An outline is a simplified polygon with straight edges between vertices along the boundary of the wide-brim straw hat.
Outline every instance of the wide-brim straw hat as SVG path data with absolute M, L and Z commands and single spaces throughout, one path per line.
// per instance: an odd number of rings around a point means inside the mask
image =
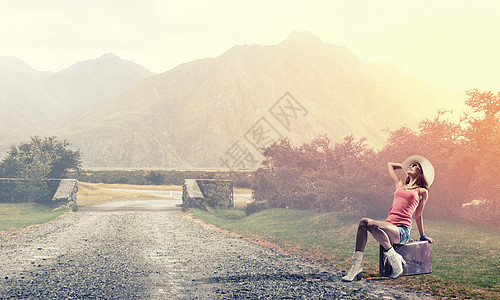
M 405 173 L 407 173 L 409 165 L 413 164 L 414 163 L 418 163 L 422 168 L 422 173 L 425 180 L 428 185 L 429 188 L 433 182 L 435 177 L 435 173 L 433 165 L 431 164 L 429 160 L 422 156 L 418 155 L 413 155 L 405 159 L 405 160 L 402 164 L 402 168 Z

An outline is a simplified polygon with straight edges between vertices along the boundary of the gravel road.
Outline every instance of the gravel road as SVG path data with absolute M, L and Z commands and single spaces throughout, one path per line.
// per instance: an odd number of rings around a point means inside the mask
M 364 280 L 353 283 L 340 282 L 341 272 L 286 254 L 279 253 L 236 236 L 225 234 L 191 219 L 172 205 L 171 201 L 154 200 L 137 202 L 131 201 L 104 205 L 94 208 L 67 214 L 51 222 L 22 230 L 0 233 L 0 298 L 43 299 L 142 299 L 255 299 L 357 299 L 365 297 L 369 299 L 422 299 L 428 297 L 423 294 L 390 287 Z

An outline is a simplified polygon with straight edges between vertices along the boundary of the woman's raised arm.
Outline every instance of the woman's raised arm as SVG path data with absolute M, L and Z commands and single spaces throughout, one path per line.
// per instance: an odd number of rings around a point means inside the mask
M 391 178 L 396 186 L 396 188 L 398 188 L 404 184 L 395 171 L 397 169 L 402 169 L 402 167 L 400 163 L 396 163 L 390 162 L 388 164 L 388 169 L 390 178 Z

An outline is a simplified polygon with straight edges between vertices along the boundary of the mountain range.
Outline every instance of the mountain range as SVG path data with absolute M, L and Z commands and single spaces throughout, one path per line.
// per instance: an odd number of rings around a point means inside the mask
M 79 63 L 59 72 L 41 72 L 33 69 L 25 63 L 14 57 L 0 57 L 0 105 L 2 109 L 0 113 L 0 141 L 10 140 L 25 134 L 30 134 L 37 131 L 41 128 L 50 124 L 71 112 L 79 108 L 87 106 L 103 100 L 129 88 L 143 79 L 154 74 L 132 62 L 124 60 L 112 54 L 106 54 L 99 58 Z
M 325 43 L 309 32 L 295 32 L 278 45 L 262 46 L 257 44 L 236 46 L 217 57 L 197 60 L 183 64 L 163 73 L 154 75 L 130 62 L 125 63 L 113 55 L 106 55 L 97 60 L 81 63 L 55 74 L 41 74 L 18 62 L 16 69 L 17 76 L 43 86 L 42 91 L 35 89 L 22 95 L 26 100 L 23 108 L 8 102 L 11 111 L 26 109 L 25 115 L 33 111 L 41 111 L 41 117 L 23 127 L 46 125 L 29 133 L 66 139 L 82 152 L 85 167 L 155 168 L 255 168 L 260 158 L 258 149 L 282 137 L 290 137 L 295 143 L 306 142 L 321 134 L 327 134 L 333 142 L 338 142 L 351 133 L 357 138 L 366 137 L 368 144 L 380 148 L 386 141 L 385 129 L 394 129 L 404 125 L 414 127 L 421 118 L 434 116 L 438 108 L 446 108 L 456 102 L 456 93 L 443 91 L 405 73 L 393 65 L 363 62 L 347 48 Z M 121 61 L 121 68 L 112 68 L 103 62 Z M 50 122 L 51 112 L 63 118 Z M 20 120 L 27 122 L 21 114 Z

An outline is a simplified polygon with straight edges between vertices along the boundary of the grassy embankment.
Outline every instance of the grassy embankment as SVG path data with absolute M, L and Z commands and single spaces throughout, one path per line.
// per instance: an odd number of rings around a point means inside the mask
M 365 255 L 364 264 L 365 276 L 391 284 L 424 291 L 442 297 L 500 299 L 500 273 L 499 275 L 500 241 L 498 237 L 498 228 L 488 228 L 441 221 L 425 221 L 427 235 L 432 237 L 437 241 L 433 246 L 433 274 L 403 277 L 394 280 L 378 277 L 378 244 L 370 236 Z M 265 245 L 279 247 L 281 250 L 305 256 L 328 264 L 337 269 L 349 268 L 359 217 L 341 215 L 334 213 L 325 213 L 321 214 L 309 211 L 277 209 L 267 210 L 246 216 L 241 211 L 217 211 L 210 213 L 193 209 L 189 211 L 197 218 L 221 228 L 255 240 Z M 418 233 L 416 229 L 412 233 L 412 239 L 418 238 Z
M 34 203 L 0 203 L 0 231 L 15 228 L 25 227 L 27 226 L 44 223 L 54 219 L 66 212 L 66 210 L 53 211 L 51 206 Z

